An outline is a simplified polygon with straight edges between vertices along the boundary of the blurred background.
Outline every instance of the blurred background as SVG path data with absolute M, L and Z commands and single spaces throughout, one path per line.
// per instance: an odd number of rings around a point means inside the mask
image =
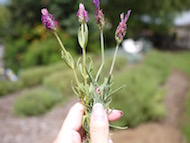
M 122 109 L 124 113 L 123 119 L 113 124 L 130 127 L 123 131 L 111 129 L 113 141 L 123 143 L 190 143 L 190 53 L 190 0 L 162 0 L 158 1 L 144 0 L 101 0 L 101 7 L 105 15 L 106 23 L 104 32 L 106 52 L 106 61 L 100 81 L 108 74 L 111 63 L 114 50 L 115 42 L 114 36 L 116 28 L 120 20 L 120 13 L 125 12 L 130 9 L 133 10 L 127 24 L 127 34 L 118 52 L 118 56 L 114 71 L 115 89 L 125 83 L 127 87 L 113 96 L 112 108 Z M 0 122 L 0 143 L 17 143 L 21 142 L 32 143 L 36 143 L 53 142 L 70 107 L 78 100 L 71 89 L 73 74 L 61 59 L 59 46 L 55 38 L 51 32 L 47 31 L 41 23 L 41 9 L 46 7 L 59 23 L 58 28 L 58 32 L 66 48 L 73 56 L 76 61 L 82 53 L 77 41 L 77 30 L 79 26 L 76 15 L 78 8 L 80 2 L 84 3 L 89 14 L 89 41 L 87 51 L 94 61 L 94 75 L 97 71 L 101 62 L 99 35 L 99 31 L 94 18 L 95 8 L 93 4 L 93 0 L 88 1 L 80 0 L 0 0 Z

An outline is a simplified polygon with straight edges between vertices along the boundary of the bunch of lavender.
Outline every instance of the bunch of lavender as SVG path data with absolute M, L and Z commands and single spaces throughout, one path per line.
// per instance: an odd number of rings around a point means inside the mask
M 114 90 L 112 90 L 113 78 L 112 74 L 117 53 L 119 46 L 125 36 L 127 27 L 126 23 L 130 14 L 130 9 L 125 16 L 123 12 L 120 16 L 122 21 L 119 24 L 115 33 L 116 47 L 112 63 L 108 77 L 105 77 L 103 83 L 99 83 L 99 78 L 101 73 L 104 66 L 104 41 L 103 32 L 105 23 L 103 11 L 100 9 L 100 5 L 99 0 L 93 0 L 96 10 L 95 14 L 96 22 L 99 28 L 100 32 L 101 50 L 102 58 L 102 62 L 100 67 L 95 77 L 92 76 L 93 62 L 91 57 L 88 64 L 86 62 L 86 51 L 88 40 L 88 26 L 87 24 L 89 20 L 88 13 L 85 9 L 84 5 L 81 2 L 79 5 L 79 9 L 77 15 L 80 26 L 78 30 L 78 41 L 83 51 L 82 58 L 83 59 L 79 58 L 75 66 L 73 58 L 69 52 L 67 51 L 59 37 L 57 33 L 57 27 L 58 23 L 49 12 L 45 8 L 41 10 L 42 15 L 41 19 L 44 26 L 54 34 L 58 41 L 61 47 L 61 54 L 62 58 L 67 65 L 72 69 L 76 83 L 76 85 L 72 87 L 75 94 L 80 98 L 85 109 L 85 113 L 82 119 L 82 126 L 86 133 L 86 138 L 82 143 L 90 143 L 90 138 L 89 129 L 90 121 L 93 105 L 97 103 L 101 103 L 107 111 L 107 114 L 110 114 L 109 106 L 112 100 L 112 94 L 122 89 L 124 86 Z M 77 70 L 82 77 L 82 81 L 79 81 Z

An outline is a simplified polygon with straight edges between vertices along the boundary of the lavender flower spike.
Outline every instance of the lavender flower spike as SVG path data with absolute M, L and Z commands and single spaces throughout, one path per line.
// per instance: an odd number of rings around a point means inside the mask
M 126 33 L 127 26 L 126 23 L 130 15 L 131 10 L 128 10 L 127 14 L 125 15 L 125 19 L 124 17 L 124 13 L 123 13 L 120 15 L 121 21 L 118 26 L 115 34 L 115 38 L 118 43 L 121 43 L 122 42 L 124 37 Z
M 56 30 L 56 28 L 58 24 L 57 20 L 56 22 L 55 20 L 52 15 L 53 14 L 48 13 L 48 10 L 45 8 L 44 7 L 41 11 L 42 15 L 41 18 L 41 20 L 43 24 L 46 28 L 46 29 L 51 30 Z
M 100 11 L 100 7 L 99 0 L 93 0 L 94 5 L 95 3 L 96 11 L 95 15 L 96 21 L 96 22 L 101 30 L 102 29 L 103 29 L 105 22 L 104 18 L 104 14 L 103 13 L 101 9 Z
M 79 9 L 77 13 L 78 19 L 81 24 L 86 23 L 89 21 L 88 13 L 85 9 L 84 5 L 81 3 L 79 5 Z
M 100 9 L 99 0 L 93 0 L 93 4 L 94 3 L 96 8 L 96 12 Z

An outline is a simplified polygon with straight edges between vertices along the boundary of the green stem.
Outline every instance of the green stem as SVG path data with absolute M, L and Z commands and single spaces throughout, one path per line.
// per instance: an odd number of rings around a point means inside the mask
M 67 54 L 67 52 L 61 40 L 56 32 L 53 32 L 60 45 L 62 49 L 65 54 L 66 56 Z
M 86 67 L 86 49 L 85 51 L 86 47 L 82 47 L 83 51 L 83 72 L 84 76 L 85 88 L 86 93 L 85 98 L 87 95 L 87 80 Z M 82 24 L 81 27 L 81 33 L 83 44 L 85 39 L 84 34 L 84 24 Z
M 95 81 L 98 81 L 99 76 L 103 68 L 104 64 L 104 58 L 105 60 L 104 55 L 104 42 L 103 33 L 103 29 L 100 30 L 101 46 L 101 50 L 102 58 L 102 62 L 100 67 L 96 76 Z
M 68 57 L 67 52 L 61 40 L 56 32 L 53 32 L 61 47 L 66 57 L 67 56 Z M 76 72 L 74 65 L 74 63 L 72 69 L 76 82 L 78 87 L 79 87 L 79 82 Z M 69 59 L 70 58 L 68 58 L 68 59 Z M 71 61 L 70 60 L 70 62 L 71 62 Z
M 79 83 L 78 79 L 75 68 L 72 68 L 73 73 L 78 87 L 79 87 Z
M 86 52 L 84 48 L 83 49 L 83 65 L 84 79 L 85 85 L 86 95 L 87 93 L 87 80 L 86 67 L 85 69 L 86 65 Z
M 104 65 L 104 42 L 103 33 L 103 29 L 101 29 L 101 45 L 102 59 L 102 65 Z
M 110 77 L 113 71 L 114 66 L 117 54 L 119 46 L 119 44 L 117 43 L 114 55 L 112 63 L 109 74 Z
M 82 102 L 84 106 L 85 114 L 87 117 L 87 124 L 90 125 L 90 119 L 88 111 L 86 105 L 85 107 L 85 103 L 87 96 L 87 80 L 86 65 L 86 46 L 85 48 L 83 44 L 82 51 L 83 49 L 83 75 L 84 73 L 83 77 L 84 75 L 85 89 L 85 95 L 83 97 Z M 81 30 L 82 42 L 84 43 L 85 39 L 84 34 L 84 24 L 81 25 Z M 87 136 L 89 136 L 89 132 L 87 132 Z

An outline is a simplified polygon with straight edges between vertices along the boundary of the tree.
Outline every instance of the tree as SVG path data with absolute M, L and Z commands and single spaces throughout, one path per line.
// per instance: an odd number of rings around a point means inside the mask
M 1 5 L 0 6 L 0 36 L 1 38 L 0 39 L 1 41 L 5 39 L 2 38 L 8 33 L 10 33 L 8 26 L 9 27 L 10 18 L 10 14 L 7 8 Z
M 188 0 L 184 0 L 183 2 L 179 0 L 161 0 L 157 1 L 147 0 L 108 0 L 105 4 L 104 6 L 105 10 L 104 10 L 106 14 L 114 28 L 116 28 L 119 19 L 119 15 L 121 12 L 125 12 L 129 9 L 133 10 L 132 11 L 128 24 L 128 31 L 132 37 L 137 37 L 141 31 L 145 28 L 149 28 L 154 34 L 154 32 L 159 33 L 165 33 L 169 31 L 173 23 L 173 19 L 176 14 L 184 10 L 189 9 L 190 9 L 190 1 Z M 144 21 L 143 16 L 144 16 L 148 17 L 148 21 Z

